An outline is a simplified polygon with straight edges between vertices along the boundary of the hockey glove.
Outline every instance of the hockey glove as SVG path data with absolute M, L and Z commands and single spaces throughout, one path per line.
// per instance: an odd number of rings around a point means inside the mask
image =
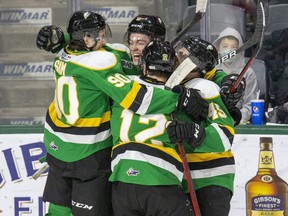
M 283 106 L 279 106 L 277 110 L 277 117 L 278 121 L 282 124 L 288 124 L 288 111 L 286 107 L 284 106 L 286 105 L 281 105 Z
M 167 126 L 167 132 L 171 143 L 184 142 L 182 141 L 186 142 L 194 149 L 201 145 L 202 142 L 205 136 L 205 131 L 202 127 L 195 123 L 191 122 L 185 122 L 174 120 Z
M 173 86 L 172 91 L 180 94 L 177 106 L 177 110 L 182 110 L 186 112 L 190 115 L 191 115 L 193 119 L 197 122 L 207 118 L 208 112 L 208 107 L 209 105 L 207 101 L 203 99 L 199 93 L 199 90 L 198 90 L 191 88 L 187 89 L 181 85 L 178 85 L 174 87 Z
M 234 127 L 235 127 L 240 124 L 242 118 L 242 114 L 239 108 L 238 107 L 234 107 L 231 111 L 230 109 L 229 112 L 234 121 Z
M 241 98 L 245 90 L 246 86 L 246 82 L 244 76 L 238 86 L 235 90 L 234 92 L 230 92 L 230 90 L 235 82 L 239 76 L 238 74 L 230 74 L 223 78 L 222 82 L 221 83 L 221 89 L 220 91 L 221 97 L 224 103 L 228 110 L 232 110 L 234 108 Z
M 59 27 L 54 25 L 48 25 L 50 26 L 46 26 L 42 27 L 38 33 L 36 41 L 36 44 L 39 49 L 44 49 L 44 50 L 49 52 L 56 53 L 60 51 L 63 47 L 65 42 L 63 30 Z

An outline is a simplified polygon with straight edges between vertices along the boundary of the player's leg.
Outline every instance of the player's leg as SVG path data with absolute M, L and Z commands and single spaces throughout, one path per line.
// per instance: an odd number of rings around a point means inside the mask
M 43 199 L 44 202 L 49 202 L 49 206 L 47 215 L 52 216 L 57 216 L 61 215 L 66 216 L 70 216 L 71 212 L 71 200 L 72 182 L 70 178 L 62 177 L 55 173 L 53 169 L 50 168 L 48 174 L 44 190 Z
M 140 208 L 138 201 L 138 198 L 136 192 L 137 185 L 120 182 L 113 182 L 112 185 L 112 202 L 115 216 L 128 216 L 126 215 L 133 216 L 144 216 L 145 214 L 144 210 Z
M 229 189 L 219 186 L 209 186 L 196 190 L 197 197 L 202 216 L 211 216 L 209 215 L 218 216 L 227 216 L 229 215 L 230 207 L 230 202 L 232 197 L 232 193 Z
M 112 216 L 113 214 L 111 196 L 111 184 L 108 180 L 111 174 L 111 148 L 106 148 L 76 163 L 75 164 L 75 177 L 73 181 L 72 202 L 72 213 L 76 216 L 80 215 L 91 216 Z
M 180 186 L 172 185 L 165 186 L 156 186 L 152 187 L 150 186 L 146 188 L 141 189 L 143 194 L 143 200 L 141 200 L 141 203 L 147 203 L 146 211 L 146 215 L 150 215 L 165 216 L 165 215 L 176 216 L 180 215 L 183 216 L 192 216 L 194 215 L 192 206 L 186 195 L 183 190 Z

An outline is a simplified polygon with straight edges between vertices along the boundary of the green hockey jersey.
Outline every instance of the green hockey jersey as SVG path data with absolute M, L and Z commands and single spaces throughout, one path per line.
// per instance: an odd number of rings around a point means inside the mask
M 95 152 L 112 145 L 112 140 L 110 126 L 111 111 L 110 108 L 111 99 L 117 102 L 123 107 L 139 114 L 156 113 L 170 113 L 175 109 L 178 99 L 178 94 L 156 88 L 149 88 L 129 79 L 123 72 L 121 64 L 121 58 L 117 52 L 110 48 L 105 47 L 97 51 L 85 52 L 73 52 L 67 48 L 59 52 L 53 64 L 53 69 L 55 77 L 55 97 L 48 109 L 44 131 L 44 143 L 48 153 L 63 161 L 70 162 L 79 160 L 86 157 Z
M 198 79 L 193 79 L 185 83 L 185 87 L 194 88 L 200 90 L 202 97 L 206 99 L 209 103 L 209 111 L 208 118 L 204 121 L 201 122 L 201 126 L 205 128 L 206 135 L 201 145 L 194 150 L 186 146 L 187 159 L 189 164 L 190 169 L 195 189 L 197 189 L 211 185 L 217 185 L 225 187 L 232 191 L 233 191 L 233 185 L 235 173 L 235 163 L 233 153 L 230 151 L 234 136 L 234 121 L 223 103 L 219 94 L 220 89 L 215 83 L 208 80 L 197 78 Z
M 113 140 L 112 163 L 112 174 L 109 181 L 119 181 L 136 184 L 151 185 L 180 184 L 179 173 L 183 168 L 180 167 L 180 161 L 175 160 L 173 165 L 171 158 L 179 158 L 179 154 L 175 154 L 178 150 L 176 145 L 171 144 L 165 130 L 167 121 L 171 120 L 170 115 L 143 115 L 145 116 L 136 115 L 127 110 L 123 109 L 115 103 L 112 108 L 113 115 L 111 121 Z M 205 99 L 209 101 L 209 118 L 201 123 L 201 126 L 205 128 L 206 136 L 202 144 L 196 150 L 192 150 L 186 143 L 185 147 L 187 152 L 187 156 L 190 162 L 195 162 L 189 157 L 195 155 L 198 157 L 203 156 L 202 161 L 208 163 L 211 157 L 209 155 L 214 153 L 219 157 L 222 155 L 229 155 L 225 152 L 229 152 L 234 133 L 233 121 L 222 101 L 219 94 L 219 87 L 215 84 L 209 81 L 202 79 L 194 79 L 186 83 L 196 88 L 199 88 Z M 190 117 L 182 113 L 176 113 L 177 119 L 184 121 L 191 121 Z M 230 177 L 234 177 L 234 171 L 225 176 L 227 182 L 226 187 L 230 187 L 233 182 Z M 198 188 L 206 184 L 203 178 L 198 178 L 195 183 Z M 222 184 L 221 179 L 219 181 L 214 175 L 207 178 L 216 181 L 216 184 Z M 191 169 L 195 168 L 195 163 L 191 163 Z M 175 169 L 178 165 L 181 169 Z M 202 83 L 203 87 L 198 87 Z M 229 157 L 233 158 L 232 153 Z M 149 82 L 145 84 L 151 85 Z
M 168 121 L 172 121 L 169 114 L 159 114 L 139 115 L 121 107 L 118 103 L 113 103 L 112 110 L 111 124 L 113 140 L 112 163 L 111 162 L 112 174 L 109 180 L 112 181 L 119 181 L 127 183 L 135 184 L 156 186 L 157 185 L 179 185 L 180 187 L 183 177 L 183 168 L 182 161 L 177 151 L 177 145 L 171 144 L 165 128 Z

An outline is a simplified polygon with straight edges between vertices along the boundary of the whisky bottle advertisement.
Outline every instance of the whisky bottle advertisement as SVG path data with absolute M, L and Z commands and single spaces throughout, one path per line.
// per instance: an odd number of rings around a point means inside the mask
M 288 216 L 288 208 L 287 210 L 288 202 L 288 186 L 286 182 L 278 176 L 275 167 L 273 151 L 273 142 L 271 137 L 260 137 L 260 149 L 258 169 L 256 176 L 249 180 L 246 184 L 246 216 Z

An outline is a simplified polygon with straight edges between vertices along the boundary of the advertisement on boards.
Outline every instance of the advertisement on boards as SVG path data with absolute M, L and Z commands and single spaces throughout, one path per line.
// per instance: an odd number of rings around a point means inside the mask
M 112 7 L 107 6 L 107 7 L 90 8 L 86 8 L 87 10 L 91 10 L 102 15 L 106 20 L 107 23 L 109 23 L 109 25 L 128 25 L 134 17 L 135 18 L 138 14 L 139 16 L 139 10 L 138 6 L 125 6 L 127 7 L 121 6 L 110 6 Z
M 44 216 L 46 207 L 42 201 L 42 193 L 45 184 L 47 173 L 45 173 L 36 180 L 31 177 L 42 165 L 38 160 L 47 154 L 43 142 L 43 134 L 11 134 L 7 135 L 1 134 L 0 137 L 0 211 L 0 215 L 7 216 L 33 215 L 34 216 Z
M 0 24 L 3 25 L 22 25 L 20 26 L 29 25 L 38 25 L 36 26 L 51 25 L 52 23 L 52 9 L 50 8 L 6 8 L 4 9 L 0 9 Z
M 44 216 L 47 210 L 47 206 L 42 201 L 42 194 L 47 176 L 47 172 L 45 172 L 35 181 L 32 176 L 42 165 L 39 161 L 46 153 L 43 142 L 43 134 L 0 134 L 0 216 L 18 216 L 22 215 L 37 216 Z M 288 181 L 288 160 L 287 162 L 288 146 L 287 135 L 258 135 L 236 134 L 233 144 L 232 149 L 235 156 L 236 169 L 236 173 L 234 185 L 234 194 L 231 203 L 231 208 L 229 216 L 245 216 L 246 214 L 246 184 L 257 175 L 261 166 L 270 166 L 269 170 L 274 163 L 274 169 L 278 177 L 282 179 L 282 188 L 288 188 L 285 186 Z M 262 195 L 259 191 L 260 196 L 256 197 L 250 191 L 250 197 L 248 201 L 252 205 L 251 210 L 252 214 L 247 215 L 271 215 L 275 216 L 288 214 L 284 211 L 286 211 L 287 202 L 280 193 L 283 190 L 265 189 Z M 259 183 L 258 182 L 252 186 L 252 190 L 257 191 L 257 184 L 262 186 L 268 182 L 274 183 L 275 173 L 272 174 L 262 173 Z M 271 138 L 273 143 L 272 150 L 264 148 L 260 155 L 260 138 Z M 278 187 L 276 182 L 273 188 Z M 286 196 L 288 195 L 286 190 Z

